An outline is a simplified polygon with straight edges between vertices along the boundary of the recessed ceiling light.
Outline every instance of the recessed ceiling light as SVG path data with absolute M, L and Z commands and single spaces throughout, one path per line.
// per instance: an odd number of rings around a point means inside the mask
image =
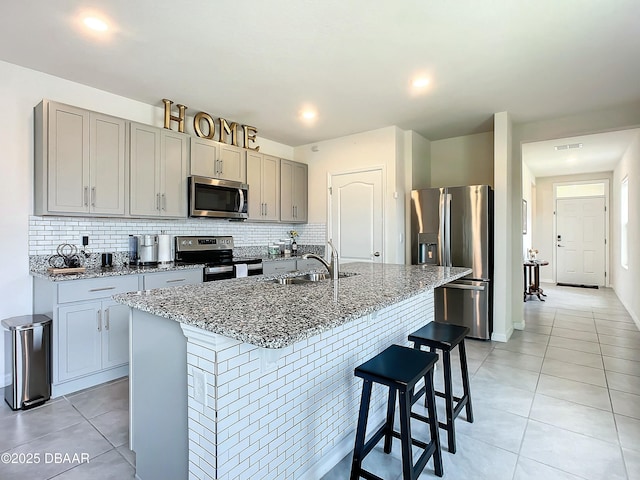
M 86 17 L 83 21 L 85 25 L 89 28 L 93 30 L 102 32 L 107 30 L 108 26 L 106 22 L 96 17 Z
M 413 79 L 411 83 L 414 88 L 423 88 L 429 85 L 430 81 L 428 77 L 420 76 L 422 77 L 417 77 Z
M 301 115 L 303 119 L 309 120 L 314 119 L 317 115 L 317 113 L 315 111 L 311 110 L 304 110 Z

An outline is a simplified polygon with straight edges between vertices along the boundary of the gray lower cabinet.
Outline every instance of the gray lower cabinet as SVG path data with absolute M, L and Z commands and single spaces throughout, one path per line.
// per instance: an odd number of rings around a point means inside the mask
M 128 160 L 126 153 L 126 120 L 54 102 L 45 100 L 35 107 L 35 165 L 34 211 L 36 215 L 59 214 L 109 216 L 125 216 L 126 206 L 128 192 L 126 179 Z
M 202 267 L 192 269 L 182 269 L 148 273 L 54 282 L 44 278 L 34 277 L 34 313 L 44 314 L 52 318 L 52 393 L 54 397 L 67 394 L 121 377 L 129 375 L 129 337 L 130 307 L 114 302 L 111 295 L 139 290 L 202 283 Z
M 59 396 L 124 376 L 128 375 L 129 349 L 128 337 L 129 319 L 129 308 L 110 299 L 115 294 L 139 290 L 139 275 L 127 275 L 92 279 L 55 282 L 40 278 L 34 278 L 34 313 L 42 313 L 52 317 L 52 396 Z
M 295 272 L 298 271 L 319 270 L 323 270 L 324 266 L 318 261 L 314 259 L 303 259 L 299 257 L 294 258 L 290 258 L 268 261 L 270 260 L 263 261 L 263 275 L 277 275 Z
M 129 363 L 128 362 L 128 334 L 129 308 L 109 300 L 104 300 L 63 306 L 58 308 L 58 374 L 57 378 L 59 382 L 63 382 Z
M 153 273 L 142 275 L 142 288 L 145 290 L 183 285 L 202 283 L 203 270 L 200 268 L 196 269 L 190 269 L 178 270 L 167 272 Z
M 263 261 L 263 275 L 276 275 L 288 273 L 296 271 L 296 259 L 281 260 L 267 261 Z

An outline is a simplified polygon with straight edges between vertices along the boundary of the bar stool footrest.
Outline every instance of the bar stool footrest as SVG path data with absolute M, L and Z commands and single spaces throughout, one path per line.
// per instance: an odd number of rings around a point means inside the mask
M 463 395 L 463 397 L 459 397 L 455 396 L 452 397 L 454 402 L 456 402 L 453 412 L 453 419 L 457 418 L 459 414 L 462 410 L 468 403 L 469 399 L 469 395 Z M 446 398 L 445 393 L 436 391 L 435 395 L 441 398 Z M 422 389 L 418 392 L 422 395 Z M 468 422 L 471 423 L 473 422 Z M 442 423 L 441 426 L 442 428 Z
M 366 441 L 361 454 L 363 460 L 369 452 L 374 448 L 385 435 L 386 431 L 386 424 L 383 424 L 372 436 L 368 441 Z

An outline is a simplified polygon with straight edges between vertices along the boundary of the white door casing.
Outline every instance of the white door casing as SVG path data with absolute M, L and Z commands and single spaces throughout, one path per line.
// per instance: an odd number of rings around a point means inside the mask
M 578 285 L 605 286 L 605 251 L 606 247 L 605 216 L 605 197 L 581 197 L 583 198 L 556 199 L 556 236 L 557 282 Z
M 329 178 L 329 236 L 339 253 L 341 262 L 345 263 L 357 261 L 383 263 L 384 233 L 383 172 L 381 168 L 368 170 L 331 174 Z

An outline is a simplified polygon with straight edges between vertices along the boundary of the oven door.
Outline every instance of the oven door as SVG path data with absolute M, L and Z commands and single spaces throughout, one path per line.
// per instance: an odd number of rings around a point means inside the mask
M 248 216 L 248 185 L 243 183 L 198 176 L 191 176 L 189 179 L 189 215 L 192 217 L 206 217 L 240 219 L 246 219 Z

